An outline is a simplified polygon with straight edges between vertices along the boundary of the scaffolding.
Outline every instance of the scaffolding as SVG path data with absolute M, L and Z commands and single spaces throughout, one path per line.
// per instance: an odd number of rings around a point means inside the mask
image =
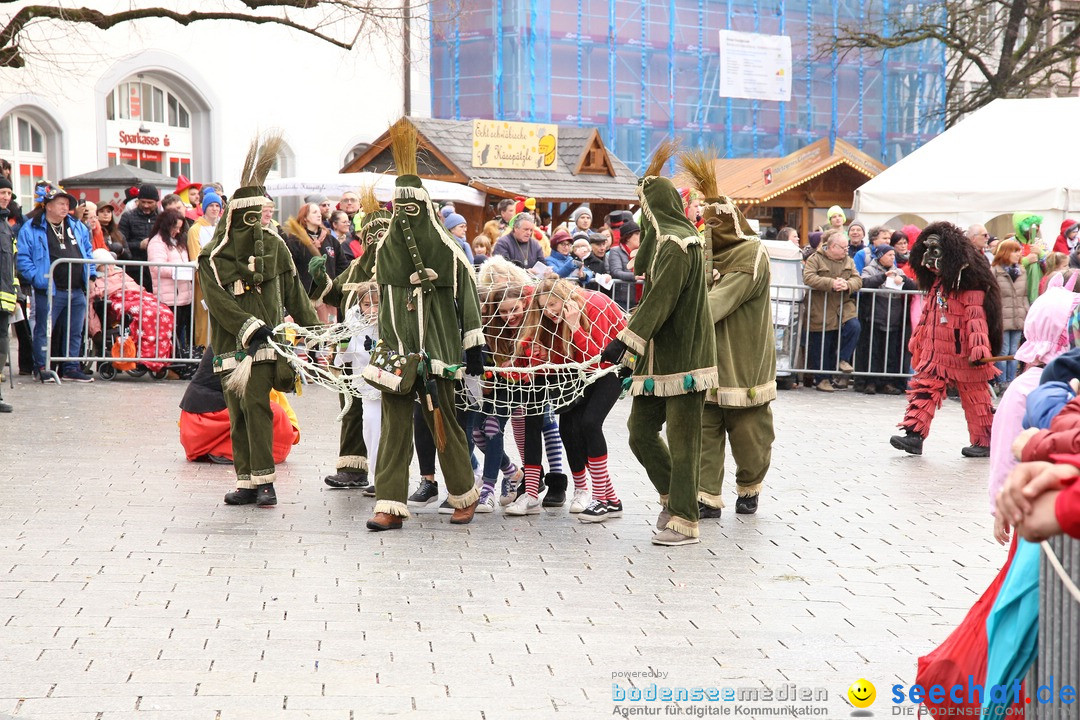
M 880 27 L 887 34 L 897 14 L 930 12 L 939 5 L 925 0 L 914 2 L 850 0 L 825 4 L 811 0 L 644 0 L 474 0 L 466 4 L 436 0 L 432 7 L 435 31 L 431 41 L 431 79 L 434 117 L 456 119 L 479 117 L 511 120 L 555 122 L 598 128 L 608 148 L 635 170 L 640 170 L 652 149 L 664 137 L 679 136 L 687 146 L 714 146 L 726 157 L 780 157 L 823 137 L 841 138 L 889 165 L 944 130 L 945 50 L 928 42 L 879 54 L 856 51 L 844 59 L 822 51 L 845 25 Z M 723 29 L 791 36 L 793 61 L 792 101 L 773 102 L 719 97 L 719 31 Z

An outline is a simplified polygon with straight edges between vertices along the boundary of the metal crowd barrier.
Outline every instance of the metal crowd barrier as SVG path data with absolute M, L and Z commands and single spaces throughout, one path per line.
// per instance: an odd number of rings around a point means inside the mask
M 845 292 L 840 299 L 835 292 L 814 290 L 802 284 L 772 284 L 771 289 L 777 356 L 777 373 L 779 377 L 803 373 L 830 376 L 844 374 L 839 368 L 843 329 L 839 322 L 842 315 L 842 306 L 848 298 L 855 303 L 858 332 L 850 362 L 854 369 L 853 376 L 905 379 L 912 375 L 907 345 L 912 327 L 912 303 L 921 301 L 924 294 L 917 290 L 873 288 L 861 290 L 850 296 Z M 809 308 L 819 298 L 822 305 L 823 320 L 815 327 L 810 324 Z M 883 311 L 887 322 L 883 329 L 873 321 L 879 311 Z M 827 329 L 830 318 L 834 320 L 834 329 Z
M 115 372 L 108 372 L 111 363 L 134 363 L 138 366 L 145 362 L 194 368 L 201 358 L 195 336 L 195 313 L 204 313 L 209 324 L 209 313 L 204 307 L 195 305 L 193 291 L 191 304 L 178 306 L 161 298 L 160 285 L 152 290 L 147 290 L 146 285 L 152 286 L 152 268 L 172 268 L 176 282 L 194 282 L 197 265 L 193 263 L 181 263 L 117 260 L 102 263 L 96 259 L 74 259 L 62 258 L 53 262 L 49 271 L 50 289 L 54 277 L 82 271 L 83 264 L 97 267 L 92 272 L 103 285 L 103 298 L 90 302 L 91 288 L 86 288 L 87 311 L 82 330 L 81 353 L 75 356 L 68 352 L 66 333 L 63 339 L 64 348 L 60 355 L 53 355 L 54 292 L 48 292 L 49 325 L 47 331 L 46 368 L 54 362 L 96 363 L 102 377 L 111 377 Z M 135 348 L 134 356 L 125 354 L 121 357 L 112 355 L 113 342 L 131 335 L 133 317 L 143 317 L 143 312 L 152 301 L 172 311 L 174 318 L 171 353 L 159 354 L 156 342 L 153 355 L 143 355 L 143 347 L 137 338 L 131 337 Z M 115 277 L 102 269 L 106 266 L 118 267 L 144 291 L 132 306 L 119 313 L 113 313 L 109 294 L 119 291 L 123 285 L 124 276 Z M 155 313 L 154 323 L 148 327 L 138 326 L 138 333 L 151 332 L 156 338 L 161 332 L 162 313 Z M 100 337 L 90 335 L 90 312 L 93 304 L 101 321 Z M 186 338 L 178 337 L 183 313 L 188 313 Z M 71 318 L 72 298 L 69 293 L 67 304 L 58 318 Z M 163 377 L 168 369 L 155 371 L 155 376 Z M 41 294 L 35 294 L 35 302 L 41 299 Z
M 1031 720 L 1071 720 L 1077 717 L 1077 695 L 1080 691 L 1080 603 L 1068 590 L 1044 551 L 1040 561 L 1038 656 L 1026 678 L 1025 691 L 1027 696 L 1033 698 L 1027 709 L 1027 717 Z M 1059 535 L 1047 541 L 1074 585 L 1080 585 L 1080 541 L 1063 535 Z M 1062 702 L 1062 689 L 1070 686 L 1073 690 L 1070 702 Z

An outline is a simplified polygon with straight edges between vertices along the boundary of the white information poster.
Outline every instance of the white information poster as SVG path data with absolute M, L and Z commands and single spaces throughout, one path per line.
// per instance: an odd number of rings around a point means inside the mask
M 790 37 L 720 30 L 719 79 L 719 97 L 778 101 L 791 101 L 792 54 Z

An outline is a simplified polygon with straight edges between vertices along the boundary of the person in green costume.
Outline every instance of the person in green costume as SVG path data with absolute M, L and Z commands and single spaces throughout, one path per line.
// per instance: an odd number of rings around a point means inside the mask
M 282 322 L 284 307 L 298 324 L 308 326 L 319 325 L 318 317 L 302 286 L 288 248 L 270 223 L 273 204 L 266 196 L 263 183 L 282 146 L 281 136 L 270 136 L 261 144 L 253 140 L 242 174 L 242 185 L 228 202 L 225 221 L 218 224 L 213 238 L 198 256 L 198 274 L 212 321 L 210 325 L 214 372 L 224 374 L 223 388 L 230 415 L 230 427 L 237 483 L 236 490 L 225 495 L 225 504 L 271 506 L 276 504 L 273 446 L 273 418 L 268 391 L 288 391 L 295 387 L 295 375 L 289 363 L 268 344 L 274 328 Z
M 714 330 L 708 307 L 703 239 L 684 214 L 681 196 L 670 180 L 656 175 L 674 152 L 674 144 L 665 142 L 654 156 L 637 189 L 642 211 L 642 237 L 635 261 L 635 271 L 646 275 L 642 297 L 626 328 L 606 347 L 601 360 L 619 363 L 628 347 L 636 356 L 630 390 L 634 398 L 628 423 L 630 448 L 644 468 L 658 493 L 662 509 L 656 523 L 658 532 L 652 539 L 653 544 L 673 546 L 699 542 L 698 493 L 702 413 L 706 390 L 718 387 Z M 667 444 L 659 433 L 667 423 Z
M 459 242 L 444 230 L 437 211 L 416 172 L 416 129 L 403 118 L 390 128 L 391 148 L 399 175 L 395 182 L 392 222 L 387 236 L 378 247 L 375 275 L 380 291 L 379 320 L 380 342 L 399 354 L 425 353 L 430 372 L 430 383 L 419 379 L 413 391 L 407 394 L 383 393 L 382 416 L 383 435 L 396 440 L 381 447 L 375 477 L 376 500 L 374 516 L 366 523 L 369 530 L 380 531 L 400 528 L 407 517 L 408 473 L 413 454 L 412 433 L 413 408 L 418 392 L 424 419 L 434 437 L 448 492 L 448 502 L 453 509 L 451 524 L 471 523 L 478 501 L 466 438 L 455 418 L 454 381 L 466 374 L 477 376 L 483 373 L 483 336 L 479 301 L 472 267 Z
M 362 209 L 359 236 L 365 250 L 360 257 L 352 261 L 346 270 L 331 281 L 325 270 L 326 256 L 313 257 L 309 262 L 309 272 L 312 278 L 312 287 L 308 297 L 317 302 L 323 302 L 337 307 L 337 317 L 343 321 L 348 310 L 361 302 L 356 290 L 361 284 L 370 281 L 374 276 L 377 247 L 389 230 L 391 213 L 380 209 L 372 188 L 363 188 L 360 194 Z M 364 440 L 363 404 L 354 400 L 342 419 L 339 437 L 339 453 L 336 465 L 336 472 L 325 477 L 324 481 L 328 486 L 338 488 L 364 488 L 367 495 L 374 495 L 374 486 L 369 484 L 368 449 Z M 339 397 L 340 407 L 345 408 L 345 395 Z M 351 373 L 351 365 L 347 363 L 342 372 Z
M 1040 231 L 1043 218 L 1030 212 L 1015 212 L 1013 216 L 1013 226 L 1016 232 L 1016 240 L 1022 244 L 1023 252 L 1021 264 L 1025 269 L 1026 287 L 1029 303 L 1034 303 L 1039 295 L 1039 287 L 1045 271 L 1044 263 L 1048 252 L 1046 245 L 1041 236 Z
M 719 388 L 707 391 L 702 420 L 702 446 L 698 500 L 700 518 L 719 518 L 724 504 L 722 496 L 726 444 L 736 462 L 737 514 L 756 513 L 763 480 L 770 467 L 774 428 L 770 404 L 776 397 L 776 354 L 770 295 L 771 274 L 768 253 L 733 200 L 719 193 L 715 176 L 715 157 L 702 151 L 686 151 L 680 157 L 682 168 L 695 180 L 705 197 L 702 207 L 703 234 L 706 241 L 708 302 L 715 330 Z

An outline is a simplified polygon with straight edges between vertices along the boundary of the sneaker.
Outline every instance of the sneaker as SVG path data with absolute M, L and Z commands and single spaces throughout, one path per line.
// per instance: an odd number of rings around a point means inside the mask
M 678 532 L 672 529 L 666 529 L 652 536 L 652 544 L 668 546 L 678 546 L 682 545 L 695 544 L 700 542 L 699 537 L 691 537 Z
M 438 507 L 438 514 L 453 514 L 456 509 L 449 502 L 448 496 Z
M 63 375 L 63 379 L 79 383 L 90 383 L 94 381 L 93 377 L 84 373 L 79 368 L 74 370 L 65 371 Z
M 591 500 L 591 495 L 588 489 L 583 488 L 581 489 L 575 489 L 569 509 L 570 513 L 575 514 L 583 512 Z
M 579 521 L 585 523 L 600 523 L 607 519 L 608 515 L 608 507 L 605 502 L 594 499 L 592 499 L 587 506 L 578 516 Z
M 838 363 L 838 370 L 843 373 L 848 374 L 853 373 L 854 369 L 852 365 L 846 361 L 842 360 Z
M 422 478 L 416 491 L 408 497 L 407 504 L 414 507 L 426 507 L 437 502 L 439 493 L 437 483 L 426 479 Z
M 738 496 L 736 502 L 736 514 L 753 514 L 757 512 L 759 498 L 758 494 L 753 496 Z
M 481 495 L 476 510 L 477 513 L 493 513 L 496 507 L 494 492 L 485 490 Z
M 984 458 L 989 457 L 990 451 L 989 447 L 977 445 L 969 445 L 971 446 L 964 447 L 961 452 L 963 457 L 974 458 Z
M 834 393 L 835 389 L 827 378 L 818 383 L 815 387 L 818 391 Z
M 511 503 L 505 507 L 503 514 L 513 516 L 536 515 L 541 514 L 541 502 L 539 498 L 533 498 L 526 493 L 524 493 Z
M 608 500 L 606 504 L 608 517 L 621 517 L 623 509 L 622 501 L 617 499 L 613 501 Z
M 523 472 L 519 468 L 513 476 L 503 476 L 501 487 L 500 505 L 505 506 L 511 504 L 516 499 L 516 488 L 518 484 L 523 478 Z

